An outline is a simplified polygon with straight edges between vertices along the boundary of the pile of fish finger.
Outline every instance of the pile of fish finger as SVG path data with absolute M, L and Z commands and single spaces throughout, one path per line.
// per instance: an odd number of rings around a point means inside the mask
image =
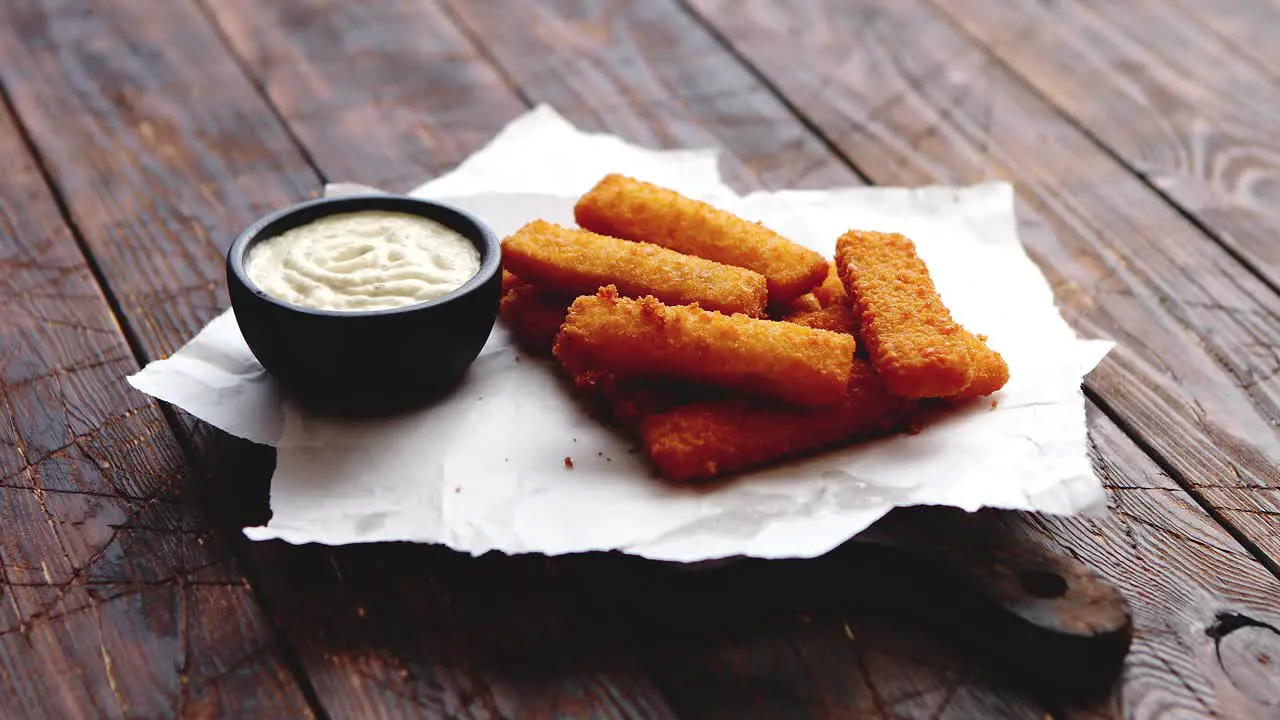
M 702 481 L 917 427 L 921 404 L 961 401 L 991 394 L 1008 382 L 1008 366 L 986 342 L 953 321 L 913 243 L 902 235 L 852 230 L 839 238 L 833 261 L 767 228 L 668 189 L 615 174 L 607 176 L 575 204 L 576 229 L 536 220 L 504 239 L 502 320 L 526 352 L 554 356 L 577 390 L 602 409 L 613 423 L 637 436 L 658 473 L 671 482 Z

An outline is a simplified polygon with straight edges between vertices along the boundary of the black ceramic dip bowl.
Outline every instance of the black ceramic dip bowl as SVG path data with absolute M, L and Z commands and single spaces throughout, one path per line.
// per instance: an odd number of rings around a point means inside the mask
M 386 415 L 419 407 L 457 385 L 479 353 L 495 324 L 501 291 L 501 248 L 493 232 L 471 215 L 446 205 L 402 196 L 368 195 L 307 201 L 257 220 L 234 241 L 227 255 L 227 276 L 230 299 L 240 330 L 254 355 L 294 401 L 314 412 L 331 415 L 367 416 Z M 390 309 L 343 311 L 310 309 L 271 296 L 255 285 L 245 268 L 248 251 L 257 243 L 327 216 L 364 211 L 403 213 L 428 218 L 456 232 L 474 244 L 480 255 L 480 270 L 460 287 L 437 299 Z

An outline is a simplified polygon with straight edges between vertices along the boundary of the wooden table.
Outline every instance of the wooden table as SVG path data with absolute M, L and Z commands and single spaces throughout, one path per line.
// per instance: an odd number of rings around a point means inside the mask
M 541 3 L 492 0 L 5 0 L 0 6 L 0 504 L 0 715 L 7 717 L 826 717 L 1280 717 L 1280 162 L 1280 4 L 1273 0 L 846 0 L 567 0 Z M 1121 680 L 1102 697 L 1033 688 L 1009 678 L 879 589 L 884 578 L 841 552 L 820 561 L 746 564 L 725 575 L 688 574 L 620 557 L 464 557 L 430 546 L 302 547 L 246 543 L 237 528 L 263 520 L 271 456 L 132 391 L 122 377 L 177 348 L 227 304 L 222 257 L 232 237 L 253 219 L 343 179 L 399 190 L 452 167 L 530 105 L 547 102 L 579 125 L 656 147 L 721 147 L 725 173 L 737 189 L 1010 181 L 1018 186 L 1023 238 L 1079 333 L 1120 343 L 1086 383 L 1095 464 L 1109 491 L 1110 517 L 1092 520 L 1003 515 L 1005 527 L 1088 562 L 1128 595 L 1137 629 Z

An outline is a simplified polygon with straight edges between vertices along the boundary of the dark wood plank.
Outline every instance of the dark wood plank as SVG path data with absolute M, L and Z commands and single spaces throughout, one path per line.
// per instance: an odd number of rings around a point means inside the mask
M 1236 0 L 1232 2 L 1204 3 L 1193 0 L 1173 0 L 1164 7 L 1165 12 L 1175 13 L 1177 22 L 1185 22 L 1192 31 L 1210 30 L 1237 53 L 1249 59 L 1262 71 L 1280 79 L 1280 46 L 1275 41 L 1275 31 L 1280 25 L 1280 6 L 1269 0 Z
M 147 356 L 163 358 L 225 307 L 223 254 L 245 222 L 317 190 L 316 177 L 261 103 L 209 101 L 235 95 L 252 100 L 254 95 L 223 47 L 185 3 L 81 2 L 77 0 L 17 0 L 0 6 L 0 76 L 87 239 Z
M 1280 625 L 1280 582 L 1223 529 L 1095 407 L 1090 407 L 1094 463 L 1108 490 L 1110 516 L 1094 520 L 1027 515 L 1008 527 L 1070 554 L 1096 568 L 1126 594 L 1134 613 L 1135 637 L 1126 664 L 1122 691 L 1113 696 L 1109 708 L 1066 701 L 1063 716 L 1082 717 L 1097 714 L 1130 717 L 1264 717 L 1275 710 L 1280 671 L 1256 646 L 1276 647 L 1271 636 Z
M 760 0 L 743 5 L 697 0 L 695 7 L 829 136 L 865 172 L 879 183 L 910 184 L 1008 179 L 1019 188 L 1024 242 L 1052 282 L 1065 315 L 1083 334 L 1113 338 L 1120 344 L 1087 381 L 1108 411 L 1198 497 L 1212 500 L 1224 518 L 1275 562 L 1280 556 L 1280 542 L 1265 514 L 1229 508 L 1276 508 L 1280 443 L 1274 428 L 1280 416 L 1280 379 L 1272 374 L 1272 348 L 1280 344 L 1280 299 L 1166 203 L 923 2 L 875 2 L 851 8 L 832 2 L 791 5 Z M 807 33 L 804 44 L 786 42 L 789 33 Z M 913 37 L 910 49 L 900 40 Z
M 1157 188 L 1219 236 L 1226 245 L 1250 261 L 1273 287 L 1280 287 L 1280 246 L 1274 240 L 1280 226 L 1276 202 L 1280 197 L 1280 144 L 1273 131 L 1280 119 L 1280 82 L 1244 56 L 1242 47 L 1217 35 L 1202 21 L 1162 1 L 1049 3 L 1034 1 L 938 0 L 938 6 L 1120 157 Z M 1243 8 L 1256 2 L 1199 3 L 1204 13 L 1217 15 L 1228 5 Z M 1268 26 L 1272 48 L 1277 25 Z
M 501 0 L 443 1 L 529 100 L 551 104 L 585 130 L 610 132 L 650 147 L 722 147 L 721 171 L 736 188 L 828 187 L 853 183 L 857 177 L 764 86 L 748 73 L 707 34 L 702 33 L 665 2 L 560 0 L 542 3 L 508 3 Z
M 235 0 L 201 1 L 205 11 L 226 36 L 254 81 L 272 101 L 324 174 L 331 180 L 364 183 L 389 190 L 406 191 L 434 174 L 453 167 L 494 135 L 525 106 L 432 2 L 343 3 L 326 0 L 264 4 Z
M 51 0 L 0 4 L 0 76 L 66 198 L 69 209 L 148 357 L 165 355 L 226 304 L 222 255 L 234 235 L 259 215 L 319 190 L 319 177 L 222 44 L 216 30 L 193 4 L 118 0 Z M 409 548 L 403 555 L 381 546 L 334 554 L 279 546 L 255 546 L 247 550 L 278 621 L 291 640 L 324 705 L 334 716 L 437 715 L 663 717 L 670 713 L 641 671 L 601 660 L 558 669 L 559 638 L 581 631 L 584 647 L 608 648 L 609 629 L 592 623 L 590 614 L 557 608 L 551 576 L 527 570 L 528 562 L 497 559 L 475 563 L 428 548 Z M 201 467 L 213 476 L 202 486 L 201 501 L 230 523 L 244 516 L 249 500 L 263 501 L 271 459 L 195 424 L 189 427 Z M 511 626 L 528 628 L 516 665 L 504 652 L 517 640 L 493 634 L 479 612 L 464 623 L 440 608 L 493 608 L 497 602 Z M 478 102 L 468 110 L 482 117 L 495 106 Z M 417 117 L 430 118 L 432 107 L 425 102 Z M 504 101 L 514 113 L 521 106 L 509 97 Z M 256 689 L 240 688 L 248 703 Z M 136 404 L 143 397 L 124 389 Z
M 181 453 L 158 407 L 126 386 L 122 376 L 137 369 L 135 359 L 7 110 L 0 111 L 0 306 L 0 470 L 0 506 L 6 529 L 0 541 L 0 707 L 6 717 L 310 716 L 308 705 L 273 643 L 271 631 L 236 562 L 195 503 Z

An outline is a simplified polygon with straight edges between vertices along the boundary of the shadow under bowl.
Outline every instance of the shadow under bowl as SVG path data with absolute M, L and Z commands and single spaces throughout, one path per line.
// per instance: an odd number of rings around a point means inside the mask
M 493 232 L 470 214 L 443 204 L 403 196 L 365 195 L 314 200 L 294 205 L 260 219 L 236 237 L 227 255 L 227 278 L 231 304 L 243 337 L 254 355 L 293 401 L 317 414 L 345 416 L 383 416 L 417 408 L 450 391 L 460 382 L 486 342 L 496 321 L 501 289 L 501 246 Z M 437 299 L 393 309 L 360 311 L 331 311 L 306 308 L 269 296 L 251 281 L 245 269 L 246 253 L 257 243 L 324 217 L 366 211 L 405 213 L 431 219 L 463 235 L 480 253 L 479 272 L 457 289 Z

